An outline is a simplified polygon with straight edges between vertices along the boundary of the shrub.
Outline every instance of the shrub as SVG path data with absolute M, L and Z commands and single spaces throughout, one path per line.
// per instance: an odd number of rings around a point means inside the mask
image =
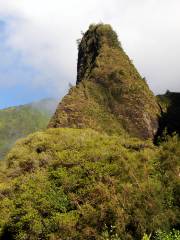
M 2 174 L 0 180 L 0 206 L 1 210 L 0 221 L 0 233 L 1 239 L 11 239 L 9 236 L 19 240 L 32 239 L 70 239 L 74 240 L 89 239 L 137 239 L 142 239 L 144 232 L 150 234 L 158 229 L 167 230 L 173 225 L 178 224 L 176 181 L 175 177 L 171 171 L 175 172 L 176 166 L 169 169 L 172 158 L 171 152 L 173 151 L 173 161 L 178 165 L 179 153 L 179 140 L 175 137 L 170 139 L 159 148 L 155 147 L 149 142 L 143 142 L 137 139 L 126 137 L 109 136 L 89 129 L 50 129 L 45 132 L 33 134 L 17 143 L 7 157 L 7 167 L 1 170 Z M 24 167 L 33 161 L 33 168 Z M 173 180 L 170 184 L 167 180 L 167 177 Z M 42 164 L 42 159 L 46 159 L 46 164 Z

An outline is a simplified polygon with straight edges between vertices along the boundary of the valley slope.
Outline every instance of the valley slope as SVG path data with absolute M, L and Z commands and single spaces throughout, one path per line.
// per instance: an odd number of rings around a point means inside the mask
M 53 99 L 45 99 L 40 101 L 20 106 L 12 107 L 5 109 L 0 110 L 0 159 L 2 159 L 15 142 L 18 139 L 27 136 L 27 135 L 36 131 L 45 129 L 46 128 L 49 121 L 57 106 L 58 102 L 57 100 Z

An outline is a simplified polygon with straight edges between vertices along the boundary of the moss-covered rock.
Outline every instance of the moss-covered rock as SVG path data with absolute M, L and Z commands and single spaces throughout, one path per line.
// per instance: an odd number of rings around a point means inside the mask
M 54 116 L 50 122 L 49 127 L 65 127 L 92 128 L 96 130 L 110 134 L 114 133 L 119 134 L 125 131 L 131 135 L 145 139 L 154 137 L 158 127 L 158 121 L 159 107 L 153 94 L 149 89 L 147 84 L 137 71 L 131 61 L 123 50 L 119 42 L 116 34 L 112 29 L 110 25 L 99 24 L 97 25 L 91 25 L 79 44 L 79 50 L 77 72 L 77 85 L 70 90 L 68 95 L 66 95 L 60 104 Z

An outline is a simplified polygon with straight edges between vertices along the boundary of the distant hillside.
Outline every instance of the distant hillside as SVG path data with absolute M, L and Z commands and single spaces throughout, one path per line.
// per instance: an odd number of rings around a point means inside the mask
M 37 102 L 33 102 L 33 103 L 20 106 L 12 107 L 6 109 L 0 110 L 0 159 L 4 156 L 14 143 L 17 139 L 27 136 L 27 135 L 36 131 L 45 129 L 47 125 L 50 118 L 54 112 L 56 108 L 57 104 L 57 100 L 53 99 L 44 99 Z

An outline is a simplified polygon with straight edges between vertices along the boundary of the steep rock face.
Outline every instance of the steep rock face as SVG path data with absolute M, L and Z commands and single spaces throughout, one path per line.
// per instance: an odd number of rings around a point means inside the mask
M 79 49 L 77 71 L 77 82 L 76 87 L 71 88 L 69 92 L 64 98 L 58 107 L 55 114 L 48 125 L 55 128 L 62 127 L 90 128 L 110 134 L 120 134 L 126 132 L 133 136 L 139 137 L 143 139 L 152 138 L 156 133 L 158 126 L 158 121 L 159 107 L 153 94 L 149 89 L 147 84 L 137 71 L 131 61 L 123 50 L 116 34 L 112 29 L 110 25 L 99 24 L 97 25 L 91 25 L 79 44 Z

